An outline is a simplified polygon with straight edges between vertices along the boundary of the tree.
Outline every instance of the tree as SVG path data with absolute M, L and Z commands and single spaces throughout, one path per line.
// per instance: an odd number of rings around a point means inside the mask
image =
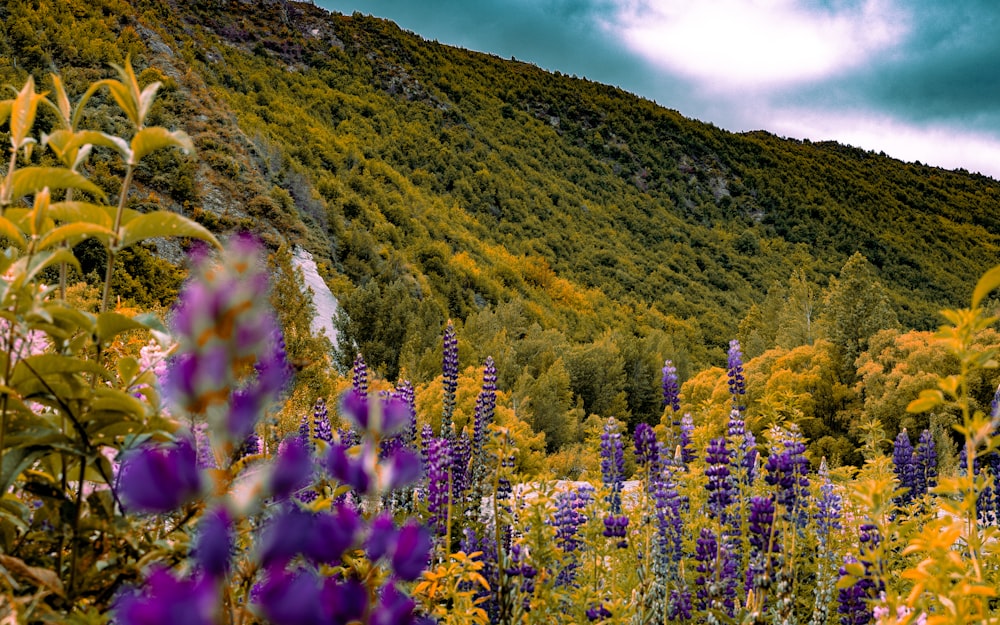
M 824 334 L 838 350 L 838 367 L 841 381 L 850 384 L 857 378 L 855 361 L 867 348 L 870 337 L 880 330 L 898 327 L 897 316 L 890 303 L 883 286 L 876 276 L 874 268 L 861 253 L 857 252 L 843 266 L 837 278 L 832 278 L 824 298 L 825 309 L 821 319 Z
M 534 431 L 545 433 L 546 450 L 551 453 L 576 438 L 578 426 L 574 417 L 572 392 L 570 388 L 570 376 L 562 359 L 558 358 L 551 366 L 536 378 L 525 373 L 519 381 L 515 393 L 515 398 L 519 400 L 518 415 L 523 414 Z

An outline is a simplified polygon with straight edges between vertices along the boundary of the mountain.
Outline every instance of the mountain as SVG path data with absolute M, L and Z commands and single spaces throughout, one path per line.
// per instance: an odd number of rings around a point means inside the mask
M 860 252 L 871 264 L 902 327 L 927 330 L 938 325 L 938 310 L 966 302 L 978 275 L 995 263 L 1000 249 L 1000 183 L 986 177 L 908 163 L 836 143 L 786 140 L 765 132 L 736 134 L 693 120 L 619 89 L 509 60 L 429 42 L 380 18 L 331 14 L 313 5 L 283 0 L 4 0 L 0 5 L 0 82 L 20 86 L 30 71 L 42 85 L 57 70 L 75 95 L 130 55 L 142 81 L 163 83 L 152 122 L 190 133 L 199 152 L 195 158 L 165 152 L 139 170 L 133 207 L 160 205 L 186 213 L 216 231 L 254 230 L 274 249 L 286 242 L 308 250 L 349 316 L 340 318 L 341 366 L 348 366 L 356 345 L 382 375 L 431 379 L 440 369 L 440 332 L 449 317 L 465 332 L 463 363 L 497 357 L 502 388 L 542 376 L 556 359 L 565 359 L 574 400 L 590 413 L 625 406 L 634 414 L 657 414 L 656 377 L 663 358 L 675 359 L 684 377 L 725 358 L 725 349 L 752 307 L 788 284 L 795 269 L 820 295 L 853 254 Z M 182 250 L 163 245 L 128 266 L 140 283 L 157 263 L 182 261 Z M 622 363 L 609 369 L 624 400 L 593 382 L 586 361 Z M 91 174 L 113 191 L 121 167 L 99 154 Z M 82 123 L 111 128 L 117 121 L 97 95 Z M 132 287 L 136 298 L 154 297 L 153 288 Z

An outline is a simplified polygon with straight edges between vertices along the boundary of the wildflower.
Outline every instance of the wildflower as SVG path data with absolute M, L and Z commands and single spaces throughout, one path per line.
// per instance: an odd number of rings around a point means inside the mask
M 612 494 L 609 499 L 612 514 L 621 514 L 621 494 L 624 477 L 624 451 L 620 433 L 617 422 L 613 418 L 609 418 L 605 424 L 601 437 L 600 448 L 602 479 L 604 484 L 611 487 Z
M 695 457 L 694 449 L 692 445 L 694 428 L 693 419 L 689 413 L 685 413 L 681 420 L 680 429 L 680 434 L 678 444 L 681 454 L 681 462 L 686 465 L 694 461 Z
M 324 604 L 332 605 L 323 601 L 321 580 L 313 571 L 303 568 L 290 573 L 282 568 L 269 568 L 256 593 L 255 602 L 268 620 L 276 625 L 319 625 L 326 622 Z M 335 605 L 344 606 L 351 597 L 355 596 L 355 602 L 364 600 L 364 589 L 359 586 L 360 594 L 344 593 L 337 597 L 344 599 Z
M 775 498 L 777 503 L 783 507 L 785 520 L 794 521 L 799 527 L 803 527 L 807 521 L 806 508 L 809 482 L 806 476 L 808 471 L 808 460 L 804 457 L 805 445 L 801 441 L 787 440 L 783 444 L 784 450 L 778 453 L 772 453 L 766 464 L 767 474 L 764 479 L 770 486 L 775 487 Z
M 746 409 L 743 403 L 743 397 L 746 391 L 745 386 L 745 380 L 743 374 L 743 357 L 739 341 L 734 339 L 730 343 L 730 347 L 728 353 L 728 362 L 727 373 L 729 389 L 732 400 L 732 409 L 741 413 Z
M 329 445 L 333 442 L 333 437 L 325 399 L 321 397 L 315 402 L 313 413 L 313 423 L 314 439 L 323 441 Z
M 312 478 L 313 470 L 313 458 L 305 443 L 298 437 L 292 437 L 283 441 L 279 448 L 270 476 L 270 486 L 271 492 L 276 499 L 285 499 L 294 492 L 308 486 Z
M 917 446 L 914 452 L 914 473 L 913 496 L 918 497 L 922 496 L 937 485 L 937 456 L 935 443 L 931 432 L 926 429 L 920 435 Z
M 451 447 L 447 438 L 431 438 L 427 443 L 427 454 L 426 467 L 428 483 L 427 488 L 427 507 L 429 515 L 428 524 L 440 537 L 445 534 L 448 515 L 450 482 L 449 476 L 452 457 Z
M 334 443 L 329 449 L 324 459 L 324 466 L 329 474 L 338 481 L 353 488 L 356 492 L 363 495 L 368 493 L 372 483 L 372 477 L 368 471 L 363 458 L 358 455 L 350 453 L 349 448 L 342 444 Z M 362 455 L 365 449 L 361 449 Z
M 609 515 L 603 519 L 605 528 L 602 535 L 608 538 L 616 538 L 620 539 L 616 543 L 616 547 L 620 549 L 627 547 L 627 528 L 629 524 L 629 518 L 624 515 L 619 516 Z
M 182 438 L 173 443 L 161 446 L 146 444 L 126 455 L 120 474 L 121 494 L 128 508 L 138 512 L 165 513 L 176 509 L 197 495 L 201 487 L 201 475 L 196 466 L 196 453 L 189 438 Z
M 664 406 L 670 407 L 674 413 L 679 412 L 680 408 L 679 394 L 680 390 L 677 371 L 670 359 L 665 361 L 662 371 L 662 384 L 663 402 Z
M 400 529 L 396 538 L 391 558 L 392 569 L 396 576 L 405 581 L 414 581 L 419 578 L 429 561 L 432 544 L 431 536 L 425 527 L 411 521 L 404 524 Z
M 655 475 L 659 465 L 660 454 L 655 433 L 650 425 L 646 423 L 638 423 L 635 429 L 634 435 L 635 455 L 636 461 L 641 467 L 650 466 L 650 473 Z
M 369 622 L 373 625 L 408 625 L 414 622 L 413 611 L 416 605 L 414 601 L 396 588 L 395 584 L 389 583 L 384 586 L 380 592 L 378 601 L 371 614 Z
M 234 545 L 234 533 L 233 522 L 225 508 L 218 508 L 203 515 L 198 524 L 198 531 L 193 551 L 194 559 L 202 570 L 211 577 L 224 577 L 228 572 Z
M 597 604 L 589 608 L 585 612 L 589 621 L 596 621 L 611 618 L 612 614 L 601 602 L 601 604 Z
M 711 440 L 706 451 L 706 465 L 705 474 L 708 478 L 708 483 L 706 487 L 709 492 L 708 499 L 708 513 L 711 518 L 720 518 L 724 523 L 727 518 L 726 509 L 734 503 L 736 494 L 734 482 L 729 468 L 731 455 L 726 446 L 726 439 L 719 437 Z
M 404 402 L 394 397 L 383 399 L 375 397 L 368 397 L 353 389 L 348 389 L 341 398 L 341 411 L 360 431 L 373 433 L 379 438 L 394 435 L 407 426 L 410 417 L 409 408 Z
M 165 567 L 156 564 L 149 572 L 141 590 L 133 588 L 124 591 L 113 604 L 114 621 L 123 625 L 172 625 L 178 623 L 193 625 L 214 625 L 217 600 L 212 580 L 198 576 L 178 579 Z
M 362 396 L 367 396 L 369 388 L 367 365 L 360 351 L 354 360 L 352 370 L 352 389 Z
M 441 436 L 449 440 L 454 436 L 452 419 L 455 402 L 455 395 L 457 388 L 459 368 L 457 335 L 453 323 L 449 319 L 444 333 L 443 344 L 443 389 L 444 393 L 443 410 L 441 425 Z
M 908 491 L 899 497 L 899 502 L 902 506 L 913 500 L 916 483 L 916 467 L 914 463 L 914 451 L 905 428 L 896 437 L 893 448 L 893 469 L 901 487 Z

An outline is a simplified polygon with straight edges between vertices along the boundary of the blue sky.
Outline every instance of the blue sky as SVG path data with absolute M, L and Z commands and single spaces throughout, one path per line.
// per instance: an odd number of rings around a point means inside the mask
M 981 172 L 1000 180 L 1000 3 L 993 0 L 315 0 L 318 5 L 349 15 L 355 11 L 387 18 L 427 39 L 523 61 L 621 87 L 681 113 L 733 131 L 763 129 L 782 136 L 836 141 L 878 151 L 905 160 Z

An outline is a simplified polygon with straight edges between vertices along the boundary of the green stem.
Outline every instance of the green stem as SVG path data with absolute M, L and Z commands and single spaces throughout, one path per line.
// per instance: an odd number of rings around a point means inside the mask
M 77 578 L 78 568 L 80 538 L 79 533 L 79 527 L 81 518 L 84 486 L 85 472 L 87 462 L 86 455 L 80 456 L 80 467 L 78 487 L 72 533 L 72 549 L 70 566 L 71 566 L 67 595 L 72 600 L 75 594 Z
M 107 311 L 111 282 L 116 254 L 116 249 L 119 243 L 119 232 L 127 198 L 128 190 L 131 184 L 134 171 L 133 166 L 128 165 L 126 171 L 126 175 L 123 181 L 116 213 L 113 229 L 114 234 L 110 245 L 108 249 L 108 259 L 104 286 L 100 311 L 102 313 Z

